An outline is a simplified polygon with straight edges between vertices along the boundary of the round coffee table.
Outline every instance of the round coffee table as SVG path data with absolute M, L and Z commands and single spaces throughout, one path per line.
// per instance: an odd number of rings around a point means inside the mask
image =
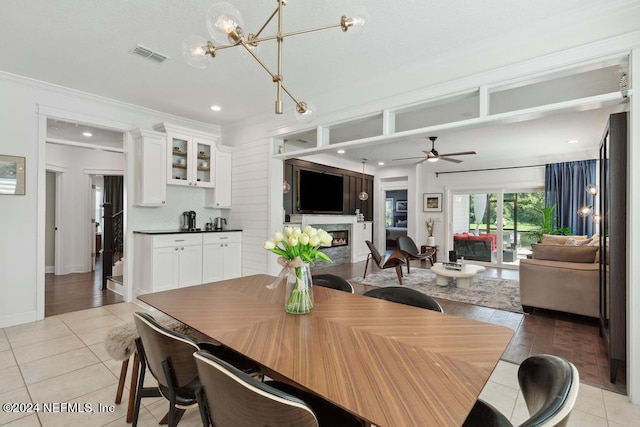
M 445 269 L 441 263 L 435 263 L 430 270 L 436 274 L 436 284 L 440 286 L 448 286 L 452 279 L 456 278 L 456 286 L 459 288 L 469 288 L 470 285 L 473 278 L 477 273 L 485 271 L 487 269 L 482 266 L 470 264 L 464 264 L 461 271 L 455 270 Z

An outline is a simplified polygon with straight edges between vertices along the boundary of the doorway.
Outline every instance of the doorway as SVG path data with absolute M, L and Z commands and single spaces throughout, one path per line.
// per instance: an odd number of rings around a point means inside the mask
M 451 233 L 453 248 L 459 257 L 471 261 L 509 267 L 517 267 L 520 260 L 531 254 L 531 245 L 535 240 L 535 232 L 538 228 L 539 213 L 544 206 L 544 191 L 540 189 L 524 189 L 516 191 L 490 190 L 471 192 L 457 192 L 452 194 Z
M 97 236 L 99 219 L 97 206 L 103 202 L 98 190 L 103 175 L 119 175 L 120 182 L 125 171 L 124 142 L 125 133 L 102 129 L 79 123 L 71 123 L 58 120 L 47 119 L 46 156 L 46 178 L 44 252 L 44 276 L 43 317 L 125 301 L 123 296 L 102 288 L 102 266 L 100 262 L 100 247 Z M 88 134 L 97 135 L 100 139 L 95 139 L 91 142 L 79 142 Z
M 401 236 L 407 236 L 408 219 L 407 198 L 407 189 L 399 189 L 395 190 L 389 190 L 385 191 L 385 237 L 386 249 L 397 249 L 397 238 Z

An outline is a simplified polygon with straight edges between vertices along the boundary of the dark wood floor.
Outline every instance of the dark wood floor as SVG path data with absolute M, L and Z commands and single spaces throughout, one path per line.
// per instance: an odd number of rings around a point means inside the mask
M 514 337 L 502 356 L 503 360 L 519 364 L 530 355 L 547 353 L 562 356 L 574 363 L 579 370 L 581 382 L 605 389 L 626 394 L 626 374 L 622 368 L 618 372 L 616 384 L 609 382 L 609 370 L 606 349 L 600 336 L 597 319 L 557 312 L 536 309 L 533 314 L 519 314 L 447 300 L 438 299 L 446 313 L 505 326 L 515 330 Z M 321 272 L 335 274 L 348 279 L 363 275 L 365 262 L 322 267 Z M 519 279 L 518 270 L 508 269 L 488 268 L 482 275 L 515 280 Z M 355 293 L 363 293 L 373 287 L 354 283 Z M 411 266 L 427 268 L 427 262 L 413 261 Z M 380 271 L 376 266 L 369 264 L 369 272 Z
M 446 313 L 505 326 L 514 330 L 515 334 L 510 344 L 502 356 L 503 360 L 519 364 L 527 357 L 534 354 L 547 353 L 563 356 L 576 365 L 583 382 L 602 388 L 626 394 L 625 372 L 621 369 L 617 374 L 618 381 L 614 384 L 610 383 L 606 350 L 600 337 L 596 319 L 537 309 L 531 316 L 446 300 L 438 299 Z M 45 316 L 49 316 L 122 302 L 122 297 L 110 291 L 101 289 L 99 265 L 95 275 L 91 273 L 81 273 L 58 276 L 47 274 L 45 281 Z M 323 267 L 321 272 L 336 274 L 347 279 L 363 275 L 365 262 Z M 518 280 L 518 270 L 488 268 L 484 275 Z M 362 293 L 373 287 L 355 284 L 356 293 Z M 427 263 L 414 262 L 414 267 L 427 267 Z M 370 273 L 378 270 L 375 265 L 369 265 Z
M 101 275 L 101 264 L 98 260 L 94 272 L 84 273 L 75 273 L 57 276 L 53 274 L 45 274 L 45 317 L 102 306 L 105 305 L 123 302 L 123 297 L 109 290 L 102 290 Z

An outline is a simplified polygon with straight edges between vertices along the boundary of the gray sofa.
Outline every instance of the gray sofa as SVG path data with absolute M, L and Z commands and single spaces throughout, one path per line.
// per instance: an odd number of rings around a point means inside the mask
M 533 308 L 540 308 L 582 315 L 592 317 L 599 317 L 599 271 L 597 238 L 588 239 L 584 236 L 552 236 L 548 238 L 543 237 L 540 243 L 532 245 L 532 259 L 521 259 L 519 268 L 520 292 L 521 304 L 526 312 L 531 312 Z

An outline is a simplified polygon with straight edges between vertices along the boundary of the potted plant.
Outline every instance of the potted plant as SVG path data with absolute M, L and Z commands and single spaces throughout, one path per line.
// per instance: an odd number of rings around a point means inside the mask
M 572 234 L 572 229 L 565 227 L 555 228 L 555 215 L 556 203 L 554 205 L 540 209 L 541 219 L 540 225 L 538 229 L 530 232 L 538 242 L 539 242 L 544 234 L 564 235 L 568 235 Z

